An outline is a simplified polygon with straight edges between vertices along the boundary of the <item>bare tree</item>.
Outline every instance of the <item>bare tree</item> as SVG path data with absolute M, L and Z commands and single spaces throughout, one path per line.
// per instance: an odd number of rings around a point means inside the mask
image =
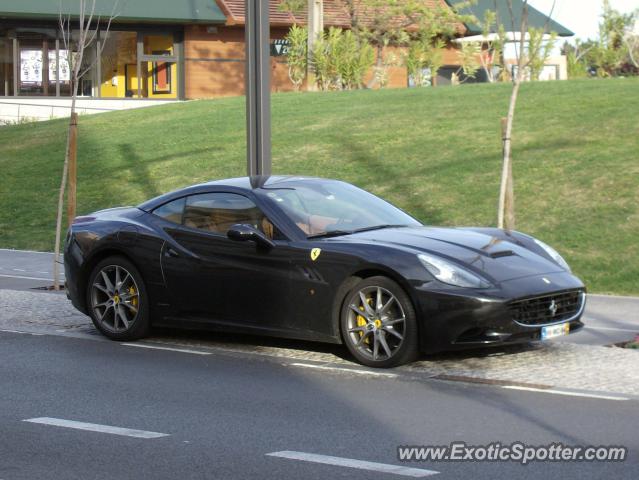
M 78 118 L 76 110 L 76 106 L 80 80 L 94 68 L 96 62 L 100 60 L 105 42 L 96 44 L 96 57 L 89 62 L 85 63 L 85 52 L 96 43 L 98 31 L 102 23 L 101 17 L 95 14 L 96 6 L 96 0 L 78 0 L 78 14 L 75 20 L 71 13 L 64 15 L 60 3 L 59 26 L 71 75 L 71 101 L 70 120 L 61 183 L 59 193 L 56 226 L 54 263 L 53 267 L 54 277 L 54 289 L 59 291 L 59 267 L 60 247 L 65 190 L 68 182 L 69 188 L 67 201 L 68 205 L 67 215 L 69 225 L 73 222 L 76 212 L 77 136 L 77 128 Z M 112 11 L 107 20 L 105 26 L 101 31 L 105 33 L 105 41 L 112 23 L 117 16 L 116 11 L 119 0 L 115 0 Z M 75 32 L 77 39 L 72 38 Z
M 368 86 L 370 88 L 377 84 L 382 87 L 387 75 L 387 69 L 397 63 L 392 53 L 389 59 L 385 59 L 386 48 L 409 46 L 414 42 L 418 42 L 424 51 L 423 57 L 432 60 L 431 71 L 437 70 L 441 66 L 438 55 L 444 46 L 443 39 L 454 35 L 458 26 L 466 17 L 457 13 L 468 6 L 472 1 L 465 1 L 452 6 L 442 2 L 431 3 L 420 0 L 339 0 L 338 4 L 343 7 L 349 18 L 350 27 L 361 43 L 370 43 L 376 50 L 375 74 L 371 79 Z M 435 72 L 432 77 L 437 78 Z
M 496 66 L 501 66 L 502 72 L 505 67 L 504 56 L 504 50 L 506 43 L 506 33 L 503 25 L 498 17 L 495 3 L 495 11 L 486 10 L 482 27 L 482 40 L 479 44 L 479 60 L 489 82 L 492 83 L 497 81 Z M 486 48 L 482 48 L 481 42 L 485 44 Z
M 618 20 L 616 26 L 619 34 L 627 50 L 628 61 L 636 68 L 639 69 L 639 8 L 630 13 L 623 15 L 613 10 L 606 13 L 610 16 L 617 15 Z
M 628 55 L 630 62 L 635 68 L 639 69 L 639 35 L 631 34 L 629 33 L 624 36 L 624 41 L 626 44 L 628 51 Z
M 512 168 L 512 136 L 517 100 L 521 84 L 524 79 L 525 72 L 530 66 L 532 61 L 539 55 L 539 51 L 532 51 L 536 48 L 541 48 L 541 43 L 537 45 L 528 45 L 528 51 L 526 51 L 526 39 L 529 31 L 528 14 L 528 0 L 524 0 L 522 6 L 521 19 L 519 27 L 519 45 L 515 44 L 516 71 L 512 78 L 513 83 L 507 117 L 502 122 L 503 159 L 498 210 L 498 227 L 510 230 L 515 228 L 514 192 L 514 186 Z M 515 30 L 515 17 L 512 0 L 507 0 L 513 33 Z M 552 8 L 543 31 L 546 31 L 555 7 L 555 1 L 553 1 Z

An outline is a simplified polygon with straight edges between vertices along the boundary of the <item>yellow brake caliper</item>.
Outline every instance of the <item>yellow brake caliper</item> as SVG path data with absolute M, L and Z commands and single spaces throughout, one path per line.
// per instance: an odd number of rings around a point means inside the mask
M 131 297 L 131 304 L 137 311 L 138 305 L 138 298 L 136 290 L 134 286 L 129 287 L 129 293 Z
M 367 323 L 366 319 L 361 315 L 357 315 L 357 325 L 360 327 L 365 326 Z M 367 298 L 367 302 L 370 306 L 372 304 L 372 300 L 371 298 Z M 366 309 L 362 306 L 359 306 L 359 310 L 363 312 Z M 364 339 L 364 343 L 368 344 L 369 342 L 369 338 Z M 360 339 L 364 334 L 363 332 L 359 332 L 359 333 Z

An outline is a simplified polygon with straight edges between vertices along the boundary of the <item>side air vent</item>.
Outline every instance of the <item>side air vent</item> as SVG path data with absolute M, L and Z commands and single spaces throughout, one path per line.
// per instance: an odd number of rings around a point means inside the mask
M 308 267 L 302 266 L 298 268 L 302 274 L 303 277 L 310 281 L 317 282 L 324 282 L 324 280 L 320 274 L 314 269 Z
M 491 253 L 490 256 L 493 258 L 498 258 L 512 256 L 516 254 L 513 251 L 509 250 L 503 250 L 505 251 L 500 251 Z

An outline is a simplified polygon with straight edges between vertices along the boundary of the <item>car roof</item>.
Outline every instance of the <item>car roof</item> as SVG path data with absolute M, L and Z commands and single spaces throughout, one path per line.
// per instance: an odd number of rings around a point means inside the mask
M 313 184 L 335 182 L 338 180 L 325 179 L 316 177 L 312 177 L 285 175 L 277 176 L 254 176 L 215 180 L 190 186 L 156 197 L 137 206 L 142 210 L 150 211 L 174 199 L 180 198 L 184 196 L 202 193 L 220 188 L 238 191 L 251 191 L 260 189 L 279 188 L 294 188 L 304 183 Z

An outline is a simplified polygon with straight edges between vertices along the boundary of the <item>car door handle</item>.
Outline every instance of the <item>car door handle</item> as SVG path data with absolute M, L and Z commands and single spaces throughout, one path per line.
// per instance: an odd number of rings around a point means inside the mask
M 165 256 L 172 258 L 176 258 L 180 257 L 179 253 L 175 250 L 174 249 L 169 247 L 170 248 L 167 248 L 165 252 Z

